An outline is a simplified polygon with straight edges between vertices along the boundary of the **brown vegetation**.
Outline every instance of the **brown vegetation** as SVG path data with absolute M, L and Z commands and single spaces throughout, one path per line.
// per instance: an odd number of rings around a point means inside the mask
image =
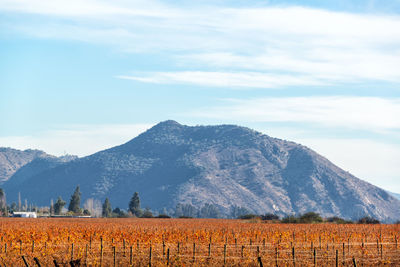
M 1 227 L 0 254 L 0 266 L 24 266 L 22 255 L 30 266 L 36 266 L 34 257 L 44 266 L 54 266 L 54 259 L 61 266 L 69 266 L 71 260 L 80 260 L 81 265 L 96 266 L 150 266 L 209 266 L 234 266 L 259 266 L 261 261 L 264 266 L 291 266 L 295 265 L 300 266 L 335 266 L 337 260 L 339 265 L 353 266 L 353 257 L 359 266 L 370 266 L 379 264 L 400 265 L 400 249 L 397 243 L 400 232 L 400 225 L 374 225 L 300 224 L 274 224 L 257 221 L 210 219 L 39 219 L 1 218 L 0 223 Z

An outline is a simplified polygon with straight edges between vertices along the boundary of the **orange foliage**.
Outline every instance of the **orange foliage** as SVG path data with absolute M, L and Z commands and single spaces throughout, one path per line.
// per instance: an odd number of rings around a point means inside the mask
M 34 258 L 38 259 L 43 266 L 54 266 L 53 261 L 56 260 L 58 264 L 67 266 L 72 259 L 80 261 L 88 266 L 113 266 L 115 261 L 115 266 L 149 266 L 151 250 L 151 266 L 167 266 L 169 260 L 169 266 L 223 266 L 225 261 L 225 266 L 259 266 L 258 258 L 266 266 L 291 266 L 295 263 L 299 266 L 314 266 L 314 250 L 316 266 L 326 265 L 335 266 L 337 254 L 339 265 L 353 265 L 353 256 L 359 265 L 368 266 L 382 264 L 400 266 L 400 247 L 396 244 L 400 234 L 400 227 L 396 225 L 357 225 L 311 224 L 298 225 L 265 223 L 258 221 L 249 221 L 214 219 L 40 219 L 2 218 L 0 222 L 1 227 L 0 238 L 0 265 L 13 266 L 24 266 L 21 256 L 24 256 L 30 266 L 35 266 Z

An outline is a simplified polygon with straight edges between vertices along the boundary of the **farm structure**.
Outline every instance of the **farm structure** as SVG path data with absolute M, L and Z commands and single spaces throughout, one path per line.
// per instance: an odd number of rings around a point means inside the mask
M 0 238 L 0 265 L 5 266 L 47 266 L 93 266 L 356 266 L 400 266 L 400 249 L 398 243 L 400 232 L 400 225 L 368 225 L 308 224 L 280 224 L 252 221 L 217 219 L 70 219 L 54 218 L 40 219 L 2 218 L 0 222 L 1 227 Z

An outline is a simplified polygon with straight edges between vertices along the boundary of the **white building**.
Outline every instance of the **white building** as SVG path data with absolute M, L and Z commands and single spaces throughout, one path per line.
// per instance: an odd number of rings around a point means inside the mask
M 11 217 L 15 217 L 30 218 L 37 218 L 37 216 L 36 212 L 13 212 L 13 216 Z

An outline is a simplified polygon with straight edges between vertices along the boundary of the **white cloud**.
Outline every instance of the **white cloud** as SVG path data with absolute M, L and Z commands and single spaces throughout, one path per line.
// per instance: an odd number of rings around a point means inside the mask
M 273 82 L 272 87 L 279 86 L 320 83 L 327 84 L 346 82 L 368 82 L 372 80 L 400 83 L 400 16 L 386 15 L 355 14 L 297 7 L 232 8 L 217 6 L 198 6 L 194 8 L 161 3 L 156 1 L 107 1 L 93 0 L 89 1 L 75 0 L 71 1 L 49 0 L 34 1 L 22 0 L 2 0 L 0 4 L 0 11 L 15 14 L 33 14 L 42 18 L 33 20 L 19 18 L 13 23 L 4 22 L 7 27 L 18 32 L 41 38 L 69 39 L 110 45 L 122 50 L 131 52 L 160 53 L 165 52 L 177 61 L 171 63 L 184 69 L 196 67 L 204 72 L 193 71 L 152 73 L 142 76 L 135 76 L 137 80 L 160 83 L 183 82 L 191 76 L 190 83 L 215 86 L 215 81 L 208 84 L 201 77 L 212 79 L 217 75 L 222 76 L 224 86 L 235 84 L 244 84 L 252 86 L 249 82 L 249 73 L 258 72 L 264 73 L 262 77 L 255 77 L 254 87 L 259 87 L 263 79 L 267 79 L 265 87 L 270 87 L 270 77 L 276 79 L 280 77 L 289 81 Z
M 292 122 L 309 123 L 319 125 L 326 127 L 345 127 L 351 129 L 357 129 L 366 130 L 374 132 L 385 131 L 400 129 L 400 98 L 360 97 L 336 96 L 319 97 L 314 96 L 312 97 L 294 97 L 272 98 L 265 98 L 241 100 L 235 99 L 227 99 L 225 105 L 206 108 L 192 112 L 189 116 L 218 119 L 232 120 L 248 122 Z
M 0 143 L 2 147 L 10 147 L 18 149 L 39 149 L 53 155 L 60 156 L 66 153 L 81 156 L 86 156 L 99 151 L 118 145 L 120 145 L 130 140 L 151 127 L 153 125 L 147 124 L 120 124 L 116 125 L 72 125 L 27 136 L 8 136 L 0 137 Z
M 302 76 L 296 76 L 277 74 L 250 72 L 240 72 L 236 73 L 228 72 L 215 72 L 193 71 L 185 71 L 183 72 L 165 72 L 147 73 L 143 75 L 127 76 L 117 76 L 117 78 L 132 80 L 149 83 L 166 84 L 190 84 L 203 86 L 224 87 L 238 88 L 242 87 L 255 88 L 276 88 L 284 86 L 307 85 L 321 85 L 325 84 L 312 77 Z

